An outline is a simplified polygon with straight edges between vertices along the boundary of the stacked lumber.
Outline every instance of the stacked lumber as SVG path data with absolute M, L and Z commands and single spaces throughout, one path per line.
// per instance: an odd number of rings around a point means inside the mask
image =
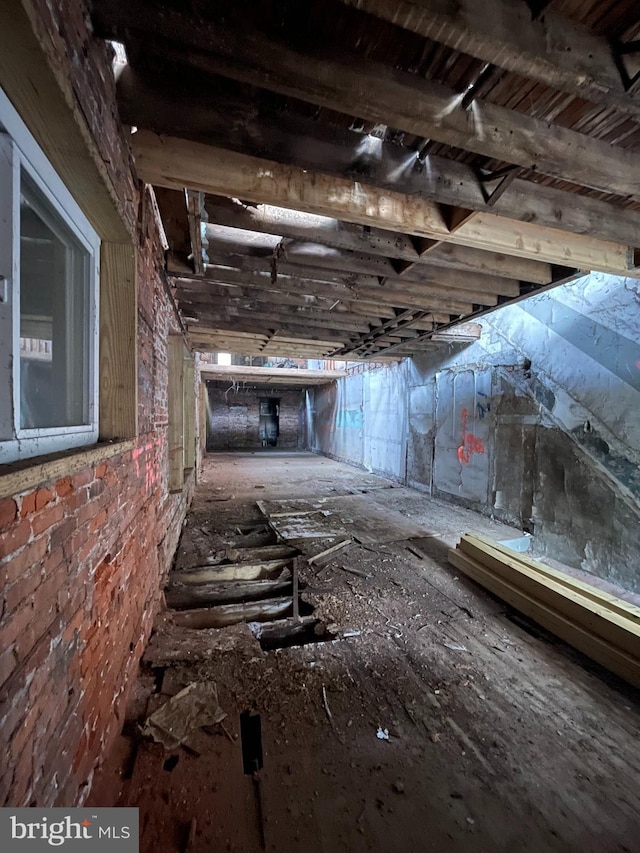
M 470 533 L 463 536 L 457 548 L 449 551 L 449 561 L 454 566 L 514 607 L 574 647 L 636 687 L 640 687 L 640 608 L 595 587 L 516 552 L 485 536 Z

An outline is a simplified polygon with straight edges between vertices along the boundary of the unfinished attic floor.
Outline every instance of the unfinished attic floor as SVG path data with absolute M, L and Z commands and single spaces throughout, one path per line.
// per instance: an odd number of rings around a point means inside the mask
M 353 543 L 311 563 L 298 559 L 302 621 L 318 634 L 325 629 L 337 639 L 277 649 L 279 621 L 252 626 L 262 643 L 245 623 L 219 628 L 184 627 L 189 624 L 207 624 L 206 608 L 169 611 L 158 617 L 120 741 L 95 783 L 90 801 L 94 806 L 127 805 L 140 807 L 142 853 L 242 851 L 407 852 L 579 851 L 640 851 L 639 694 L 509 609 L 447 564 L 447 550 L 469 529 L 500 538 L 513 538 L 513 529 L 354 468 L 311 454 L 276 451 L 209 455 L 176 558 L 167 601 L 183 608 L 186 585 L 175 584 L 195 567 L 268 562 L 267 577 L 287 578 L 291 613 L 291 568 L 278 569 L 294 545 L 308 557 L 349 539 Z M 139 732 L 147 716 L 192 682 L 215 683 L 224 720 L 196 730 L 183 745 L 169 750 Z M 239 714 L 248 710 L 260 716 L 263 766 L 256 780 L 244 773 Z M 265 511 L 289 542 L 280 544 L 265 523 Z M 255 757 L 261 744 L 245 737 L 245 749 Z

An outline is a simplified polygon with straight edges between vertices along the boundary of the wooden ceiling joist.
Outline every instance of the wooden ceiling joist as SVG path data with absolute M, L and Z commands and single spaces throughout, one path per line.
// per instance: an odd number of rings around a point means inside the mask
M 442 44 L 572 95 L 606 105 L 614 104 L 618 109 L 640 119 L 640 94 L 626 91 L 619 63 L 622 52 L 616 58 L 616 47 L 605 38 L 594 34 L 550 8 L 537 18 L 532 14 L 531 5 L 523 0 L 456 0 L 456 4 L 435 0 L 341 0 L 347 4 Z
M 372 186 L 478 211 L 486 211 L 518 221 L 533 222 L 577 234 L 589 234 L 599 239 L 635 246 L 638 240 L 637 213 L 604 201 L 582 195 L 578 204 L 571 192 L 516 178 L 492 205 L 487 205 L 486 188 L 476 169 L 466 163 L 430 154 L 422 160 L 417 152 L 377 139 L 373 144 L 358 131 L 323 125 L 305 117 L 278 110 L 256 118 L 258 107 L 222 99 L 207 89 L 206 97 L 197 91 L 173 94 L 169 83 L 160 86 L 155 76 L 153 85 L 127 67 L 119 79 L 118 88 L 120 107 L 125 121 L 158 133 L 217 145 L 228 149 L 348 180 L 363 178 Z
M 473 101 L 471 111 L 462 107 L 463 95 L 440 84 L 398 71 L 355 55 L 329 58 L 298 52 L 247 28 L 240 31 L 197 19 L 165 7 L 161 12 L 147 0 L 134 6 L 124 0 L 96 3 L 96 15 L 103 32 L 111 37 L 124 39 L 133 31 L 181 46 L 185 63 L 208 74 L 218 74 L 283 95 L 375 122 L 508 163 L 604 192 L 640 197 L 640 158 L 631 152 L 576 132 L 488 102 Z
M 344 250 L 369 254 L 414 264 L 414 271 L 419 272 L 422 266 L 437 264 L 481 273 L 545 284 L 553 279 L 552 265 L 531 260 L 444 243 L 420 255 L 419 239 L 412 239 L 409 235 L 348 223 L 332 218 L 269 205 L 249 206 L 220 196 L 206 196 L 205 203 L 210 226 L 217 225 L 312 242 Z M 208 226 L 209 237 L 215 244 L 215 231 Z
M 436 340 L 476 340 L 483 314 L 593 270 L 640 278 L 640 60 L 618 41 L 639 41 L 640 27 L 628 0 L 609 15 L 567 0 L 542 5 L 521 0 L 396 0 L 326 0 L 328 8 L 286 0 L 276 5 L 250 0 L 239 10 L 232 0 L 184 6 L 167 1 L 92 0 L 94 24 L 98 33 L 124 42 L 133 63 L 120 75 L 118 90 L 121 119 L 139 129 L 130 139 L 140 178 L 156 187 L 168 236 L 167 271 L 194 346 L 236 352 L 380 359 L 422 353 Z
M 634 273 L 632 254 L 628 246 L 522 222 L 515 223 L 491 214 L 477 214 L 451 233 L 438 205 L 418 197 L 383 191 L 365 184 L 332 178 L 319 174 L 310 175 L 306 170 L 172 137 L 163 137 L 148 131 L 139 131 L 131 138 L 141 179 L 155 185 L 171 187 L 191 186 L 213 194 L 240 197 L 256 203 L 274 203 L 281 206 L 334 217 L 350 222 L 380 227 L 381 223 L 390 230 L 501 252 L 534 260 L 630 275 Z

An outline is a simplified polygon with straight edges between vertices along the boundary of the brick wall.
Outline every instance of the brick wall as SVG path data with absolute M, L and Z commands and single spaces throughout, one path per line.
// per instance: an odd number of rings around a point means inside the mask
M 88 116 L 123 205 L 137 224 L 139 243 L 138 345 L 139 367 L 139 437 L 131 450 L 29 490 L 0 500 L 0 729 L 0 805 L 72 805 L 85 800 L 95 768 L 121 728 L 128 693 L 158 607 L 162 578 L 173 556 L 192 489 L 190 482 L 178 496 L 167 493 L 167 334 L 179 332 L 178 320 L 161 281 L 162 253 L 146 194 L 138 190 L 117 118 L 108 52 L 90 36 L 85 6 L 75 0 L 38 1 L 41 28 L 54 43 L 84 114 Z
M 208 382 L 209 414 L 207 441 L 207 451 L 261 448 L 259 433 L 259 398 L 264 397 L 280 398 L 279 426 L 280 430 L 276 447 L 289 449 L 301 447 L 303 442 L 302 420 L 303 416 L 303 394 L 299 389 L 273 387 L 266 390 L 245 389 L 229 390 L 229 383 Z

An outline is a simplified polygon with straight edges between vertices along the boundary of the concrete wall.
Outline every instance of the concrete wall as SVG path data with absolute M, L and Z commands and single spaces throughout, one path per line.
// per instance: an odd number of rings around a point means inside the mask
M 76 106 L 92 128 L 123 207 L 138 230 L 138 297 L 139 433 L 134 448 L 94 464 L 82 463 L 82 455 L 70 454 L 59 462 L 57 475 L 0 500 L 0 750 L 0 805 L 72 806 L 85 800 L 95 768 L 122 727 L 125 704 L 157 610 L 162 580 L 173 557 L 192 488 L 189 483 L 182 494 L 169 494 L 167 486 L 167 337 L 181 331 L 160 277 L 164 257 L 149 204 L 134 176 L 117 115 L 113 77 L 106 47 L 87 30 L 88 13 L 81 1 L 65 0 L 52 4 L 36 3 L 42 39 L 55 46 L 56 55 L 75 94 Z
M 414 487 L 497 516 L 535 534 L 536 547 L 543 553 L 640 591 L 638 528 L 640 489 L 640 350 L 636 342 L 640 331 L 639 292 L 637 280 L 594 274 L 485 317 L 481 341 L 469 346 L 445 345 L 399 365 L 359 374 L 309 395 L 310 448 L 401 480 Z M 365 452 L 374 444 L 376 453 Z
M 299 389 L 270 387 L 265 390 L 239 387 L 229 387 L 229 383 L 207 382 L 209 407 L 208 412 L 207 451 L 256 449 L 262 447 L 259 431 L 259 399 L 266 397 L 278 398 L 280 402 L 278 448 L 296 448 L 304 446 L 303 407 L 303 393 Z

